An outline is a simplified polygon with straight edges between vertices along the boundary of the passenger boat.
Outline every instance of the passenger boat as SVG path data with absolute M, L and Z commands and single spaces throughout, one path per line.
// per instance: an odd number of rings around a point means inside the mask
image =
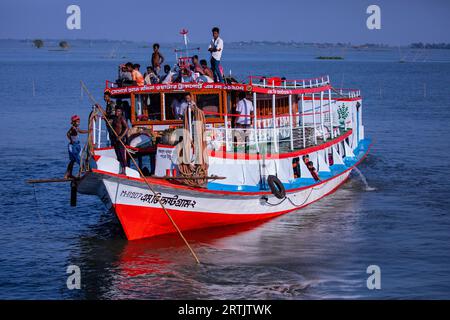
M 297 80 L 251 76 L 245 83 L 230 81 L 226 83 L 189 82 L 120 87 L 107 80 L 105 88 L 116 101 L 129 101 L 132 136 L 138 140 L 131 139 L 128 148 L 139 168 L 132 164 L 126 168 L 126 174 L 119 174 L 119 165 L 112 147 L 108 146 L 109 139 L 104 120 L 94 111 L 89 124 L 89 143 L 83 158 L 83 174 L 77 184 L 77 191 L 82 194 L 97 195 L 117 216 L 129 241 L 177 232 L 165 209 L 181 231 L 223 226 L 273 218 L 292 211 L 302 213 L 300 209 L 333 193 L 347 180 L 351 172 L 367 155 L 372 142 L 365 137 L 362 116 L 362 99 L 359 89 L 334 89 L 328 76 Z M 186 127 L 184 121 L 174 119 L 171 104 L 186 92 L 190 92 L 196 104 L 205 116 L 204 133 L 206 172 L 201 180 L 197 171 L 189 176 L 183 173 L 177 160 L 182 144 L 174 129 Z M 235 110 L 239 92 L 244 92 L 247 99 L 254 104 L 251 127 L 239 128 L 235 125 Z M 320 180 L 314 179 L 314 174 L 305 162 L 306 156 L 311 161 Z M 148 175 L 141 176 L 144 166 Z M 194 131 L 188 130 L 188 134 L 192 136 Z

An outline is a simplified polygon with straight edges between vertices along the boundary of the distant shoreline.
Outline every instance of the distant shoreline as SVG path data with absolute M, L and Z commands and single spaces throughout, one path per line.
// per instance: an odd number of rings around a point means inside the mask
M 333 43 L 331 42 L 308 42 L 286 41 L 258 41 L 253 40 L 249 41 L 234 41 L 228 42 L 228 45 L 235 47 L 236 46 L 240 47 L 251 46 L 272 46 L 295 47 L 307 47 L 328 48 L 342 48 L 365 49 L 392 49 L 400 47 L 402 48 L 421 49 L 445 49 L 450 50 L 450 43 L 429 43 L 417 42 L 406 45 L 392 45 L 380 43 L 372 43 L 358 44 L 338 42 Z M 136 44 L 148 47 L 151 42 L 143 41 L 120 40 L 102 39 L 50 39 L 40 38 L 45 43 L 58 43 L 63 40 L 67 41 L 69 43 L 124 43 Z M 1 38 L 0 42 L 19 42 L 32 43 L 35 39 L 19 39 Z M 161 45 L 178 45 L 180 42 L 160 42 Z M 192 42 L 192 44 L 199 44 L 198 42 Z

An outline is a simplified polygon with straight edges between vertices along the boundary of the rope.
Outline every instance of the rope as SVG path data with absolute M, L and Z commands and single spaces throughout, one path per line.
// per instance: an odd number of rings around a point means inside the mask
M 39 222 L 40 220 L 41 225 L 43 225 L 46 232 L 48 233 L 48 230 L 46 224 L 44 223 L 40 213 L 41 210 L 40 209 L 39 203 L 38 203 L 36 191 L 35 184 L 33 184 L 33 190 L 35 202 L 36 208 L 37 209 L 36 212 L 38 216 Z
M 200 149 L 196 152 L 198 163 L 192 165 L 190 160 L 192 143 L 191 139 L 183 139 L 182 145 L 183 155 L 181 163 L 178 164 L 178 169 L 184 178 L 202 177 L 198 179 L 187 179 L 183 181 L 183 183 L 192 187 L 203 187 L 207 184 L 208 168 L 208 154 L 206 150 L 205 137 L 205 127 L 206 119 L 203 111 L 194 104 L 192 104 L 191 108 L 186 109 L 184 117 L 184 128 L 190 132 L 189 112 L 193 111 L 193 115 L 191 118 L 191 122 L 195 121 L 195 125 L 192 125 L 193 132 L 189 133 L 194 136 L 196 142 L 196 146 Z
M 301 207 L 308 201 L 314 190 L 319 190 L 323 188 L 325 184 L 321 184 L 323 185 L 319 187 L 314 187 L 310 188 L 310 191 L 308 195 L 305 199 L 301 204 L 296 204 L 288 197 L 287 196 L 277 204 L 273 204 L 268 202 L 268 198 L 265 203 L 271 206 L 277 206 L 284 202 L 286 199 L 295 207 Z
M 309 199 L 314 189 L 315 188 L 311 188 L 309 193 L 307 197 L 305 199 L 302 204 L 295 204 L 291 199 L 287 197 L 287 198 L 291 204 L 295 207 L 302 207 Z
M 198 264 L 200 264 L 200 261 L 192 248 L 171 216 L 161 201 L 161 197 L 156 197 L 156 193 L 153 189 L 143 173 L 142 172 L 135 160 L 130 153 L 126 147 L 126 146 L 121 140 L 109 121 L 105 121 L 110 128 L 112 133 L 116 136 L 117 140 L 122 144 L 125 150 L 137 169 L 142 178 L 150 190 L 158 200 L 158 202 L 169 219 L 179 235 L 190 251 L 192 255 Z M 94 103 L 96 110 L 100 111 L 104 118 L 107 119 L 106 114 L 90 93 L 83 82 L 81 80 L 81 84 L 84 90 L 87 94 L 92 103 Z

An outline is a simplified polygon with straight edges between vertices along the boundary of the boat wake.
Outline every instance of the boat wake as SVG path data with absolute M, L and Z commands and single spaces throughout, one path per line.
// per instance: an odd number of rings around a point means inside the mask
M 370 187 L 367 181 L 367 180 L 360 170 L 356 167 L 355 166 L 354 170 L 359 176 L 364 185 L 364 191 L 373 191 L 378 190 L 374 187 Z

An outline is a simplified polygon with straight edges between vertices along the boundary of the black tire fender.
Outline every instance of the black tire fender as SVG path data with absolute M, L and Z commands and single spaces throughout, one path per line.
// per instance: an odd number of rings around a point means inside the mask
M 280 180 L 279 179 L 279 178 L 273 175 L 269 175 L 268 178 L 268 184 L 273 195 L 279 199 L 284 199 L 286 196 L 286 191 L 284 186 Z

